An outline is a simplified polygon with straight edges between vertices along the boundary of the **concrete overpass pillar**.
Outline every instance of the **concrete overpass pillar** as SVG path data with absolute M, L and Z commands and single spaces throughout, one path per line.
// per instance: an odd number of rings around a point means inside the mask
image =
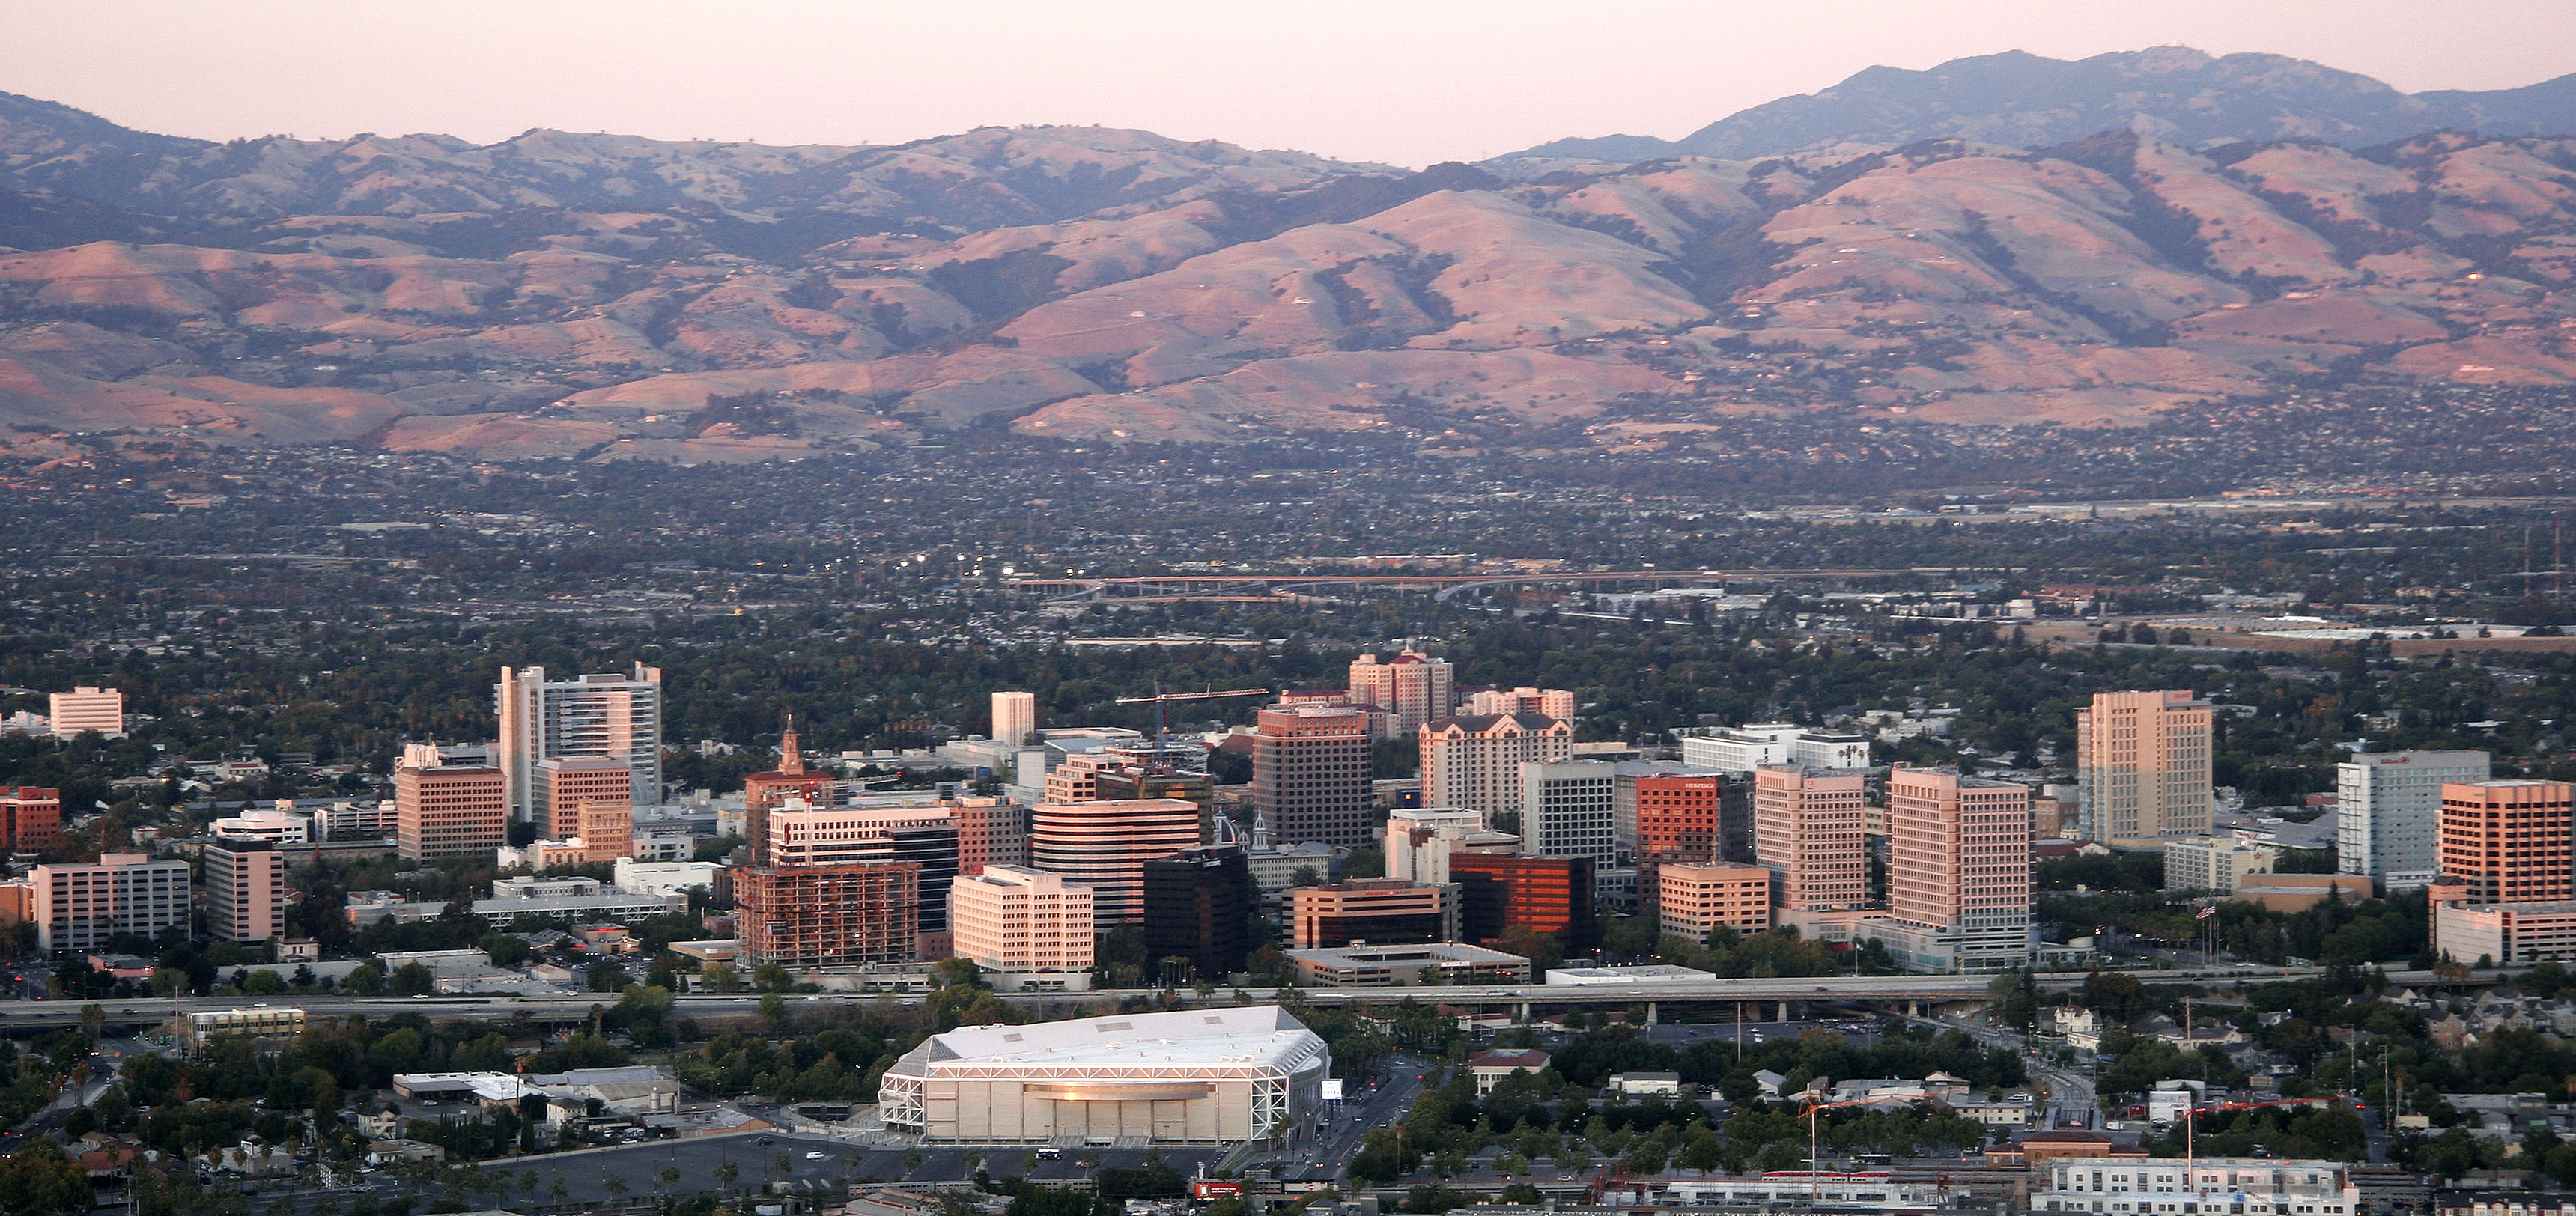
M 1791 1020 L 1790 1009 L 1790 1002 L 1784 999 L 1778 1002 L 1777 1018 L 1774 1020 L 1785 1023 Z
M 1523 1001 L 1517 1007 L 1516 1021 L 1527 1024 L 1531 1015 L 1531 1007 L 1529 1002 Z
M 1922 1002 L 1918 999 L 1908 999 L 1908 1017 L 1921 1017 Z
M 1651 1002 L 1646 1003 L 1644 1025 L 1650 1028 L 1657 1025 L 1657 1003 Z

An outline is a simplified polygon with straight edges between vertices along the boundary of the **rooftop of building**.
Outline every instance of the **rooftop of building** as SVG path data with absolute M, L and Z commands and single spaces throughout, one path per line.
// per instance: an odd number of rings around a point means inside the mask
M 1476 1053 L 1468 1058 L 1471 1068 L 1484 1069 L 1527 1069 L 1535 1071 L 1548 1067 L 1552 1058 L 1547 1051 L 1531 1048 L 1518 1049 L 1492 1049 Z
M 1714 973 L 1666 964 L 1632 966 L 1590 967 L 1553 969 L 1545 972 L 1545 983 L 1555 985 L 1697 982 L 1716 979 Z
M 1082 1066 L 1268 1064 L 1293 1067 L 1323 1048 L 1319 1037 L 1277 1005 L 1117 1015 L 1032 1024 L 964 1027 L 928 1039 L 898 1062 L 916 1069 L 943 1062 Z
M 1528 960 L 1522 956 L 1463 943 L 1445 942 L 1372 946 L 1319 947 L 1282 951 L 1291 960 L 1329 967 L 1353 967 L 1431 961 L 1494 965 L 1526 964 Z

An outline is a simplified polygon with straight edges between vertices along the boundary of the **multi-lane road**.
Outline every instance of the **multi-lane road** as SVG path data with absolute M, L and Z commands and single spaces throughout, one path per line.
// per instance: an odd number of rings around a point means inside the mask
M 1983 975 L 1904 975 L 1714 979 L 1675 983 L 1390 987 L 1288 990 L 1261 988 L 1242 990 L 1254 1000 L 1276 1000 L 1285 992 L 1314 1005 L 1390 1003 L 1406 999 L 1465 1006 L 1530 1008 L 1577 1005 L 1833 1002 L 1955 1001 L 1983 998 L 1991 978 Z M 435 1017 L 529 1017 L 541 1020 L 577 1020 L 615 997 L 601 992 L 556 995 L 436 995 L 408 997 L 361 997 L 342 994 L 284 995 L 259 1001 L 209 997 L 115 1001 L 0 1001 L 0 1029 L 78 1025 L 83 1004 L 97 1004 L 112 1023 L 132 1025 L 160 1022 L 178 1012 L 230 1009 L 268 1005 L 301 1007 L 309 1016 L 384 1015 L 407 1010 Z M 2148 984 L 2216 985 L 2311 978 L 2322 969 L 2239 965 L 2232 967 L 2129 972 Z M 689 993 L 675 997 L 679 1008 L 692 1016 L 756 1015 L 760 994 Z M 921 999 L 920 994 L 829 993 L 788 995 L 790 1010 L 809 1005 Z M 1004 993 L 999 998 L 1010 1003 L 1044 1005 L 1135 995 L 1124 990 L 1093 993 Z M 2039 987 L 2055 991 L 2081 984 L 2081 974 L 2062 973 L 2039 976 Z M 2443 982 L 2429 972 L 2389 972 L 2391 984 L 2420 985 Z M 1233 1004 L 1236 989 L 1204 997 L 1185 991 L 1176 994 L 1185 1003 Z

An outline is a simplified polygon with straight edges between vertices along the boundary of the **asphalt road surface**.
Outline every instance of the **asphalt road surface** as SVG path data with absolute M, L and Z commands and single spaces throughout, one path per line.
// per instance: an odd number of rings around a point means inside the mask
M 661 1171 L 672 1167 L 680 1172 L 679 1194 L 720 1190 L 720 1168 L 729 1161 L 740 1168 L 733 1192 L 757 1191 L 772 1180 L 812 1184 L 821 1192 L 837 1196 L 850 1181 L 945 1181 L 971 1179 L 977 1157 L 996 1179 L 1016 1174 L 1042 1180 L 1074 1180 L 1108 1167 L 1139 1168 L 1154 1151 L 1184 1177 L 1221 1155 L 1222 1149 L 1189 1147 L 1146 1149 L 1067 1149 L 1055 1160 L 1038 1160 L 1033 1148 L 923 1148 L 917 1165 L 906 1169 L 903 1150 L 855 1148 L 845 1142 L 785 1134 L 764 1133 L 656 1141 L 612 1148 L 482 1162 L 482 1169 L 512 1178 L 510 1194 L 493 1206 L 508 1208 L 521 1201 L 547 1204 L 628 1201 L 653 1195 L 662 1188 Z M 390 1170 L 378 1170 L 330 1192 L 344 1210 L 350 1198 L 363 1191 L 400 1194 L 413 1189 Z M 316 1192 L 300 1192 L 288 1200 L 272 1200 L 265 1210 L 277 1213 L 309 1210 Z M 533 1172 L 538 1180 L 533 1200 L 516 1183 L 521 1172 Z M 565 1184 L 565 1196 L 557 1200 L 551 1187 L 558 1178 Z M 464 1197 L 471 1206 L 485 1206 L 487 1195 Z M 623 1197 L 608 1186 L 610 1178 L 624 1183 Z

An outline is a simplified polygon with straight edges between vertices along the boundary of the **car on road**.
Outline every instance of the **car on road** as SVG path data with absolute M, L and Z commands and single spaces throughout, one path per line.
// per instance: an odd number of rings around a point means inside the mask
M 826 1154 L 819 1151 L 813 1151 L 805 1154 L 805 1159 L 810 1160 L 817 1160 L 825 1158 Z

